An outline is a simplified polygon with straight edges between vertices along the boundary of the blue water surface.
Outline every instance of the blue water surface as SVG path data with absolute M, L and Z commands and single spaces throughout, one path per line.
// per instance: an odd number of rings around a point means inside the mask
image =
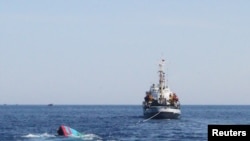
M 147 120 L 142 117 L 142 107 L 139 105 L 56 105 L 52 106 L 42 105 L 0 105 L 0 140 L 3 141 L 80 141 L 84 140 L 93 141 L 207 141 L 207 128 L 208 124 L 250 124 L 250 106 L 242 106 L 192 105 L 183 105 L 181 108 L 182 114 L 180 119 L 168 120 L 169 119 L 159 120 L 153 119 Z M 56 131 L 60 125 L 65 125 L 75 129 L 84 134 L 82 137 L 62 137 L 56 135 Z

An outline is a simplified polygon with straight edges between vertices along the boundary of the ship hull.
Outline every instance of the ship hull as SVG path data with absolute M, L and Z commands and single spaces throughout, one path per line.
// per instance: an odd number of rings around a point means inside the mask
M 179 108 L 177 108 L 170 106 L 153 106 L 149 107 L 143 107 L 143 111 L 144 115 L 145 118 L 160 119 L 176 119 L 180 118 L 181 112 Z

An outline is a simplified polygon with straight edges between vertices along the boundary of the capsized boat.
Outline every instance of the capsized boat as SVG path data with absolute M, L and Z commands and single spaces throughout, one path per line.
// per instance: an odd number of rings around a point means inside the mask
M 83 134 L 74 129 L 64 125 L 61 125 L 58 129 L 57 131 L 58 135 L 67 137 L 71 136 L 69 137 L 82 137 L 83 135 Z
M 152 85 L 149 90 L 150 91 L 146 91 L 146 95 L 142 104 L 143 110 L 143 114 L 145 118 L 164 119 L 177 119 L 180 117 L 181 113 L 181 109 L 180 102 L 176 93 L 171 90 L 166 83 L 165 77 L 165 73 L 163 69 L 163 66 L 165 61 L 163 58 L 159 64 L 159 82 L 157 85 L 153 84 Z

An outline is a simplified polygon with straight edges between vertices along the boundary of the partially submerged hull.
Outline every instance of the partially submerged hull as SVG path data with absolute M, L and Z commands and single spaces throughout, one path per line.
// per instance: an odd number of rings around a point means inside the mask
M 81 133 L 74 129 L 67 126 L 61 125 L 58 129 L 57 131 L 58 135 L 59 135 L 67 137 L 71 136 L 72 137 L 80 137 L 83 135 Z
M 145 111 L 143 111 L 144 115 L 145 118 L 162 119 L 176 119 L 180 118 L 181 112 L 181 110 L 177 108 L 168 106 L 152 106 L 150 107 L 142 109 Z

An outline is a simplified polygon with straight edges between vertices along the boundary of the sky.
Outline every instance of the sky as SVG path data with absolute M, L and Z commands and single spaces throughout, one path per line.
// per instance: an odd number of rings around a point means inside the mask
M 165 68 L 169 88 L 177 94 L 182 105 L 243 105 L 250 104 L 250 25 L 249 10 L 250 1 L 246 0 L 192 0 L 184 1 L 162 0 L 57 0 L 0 0 L 0 104 L 45 104 L 100 105 L 141 105 L 146 92 L 153 83 L 158 84 L 158 64 L 161 59 L 166 59 Z

